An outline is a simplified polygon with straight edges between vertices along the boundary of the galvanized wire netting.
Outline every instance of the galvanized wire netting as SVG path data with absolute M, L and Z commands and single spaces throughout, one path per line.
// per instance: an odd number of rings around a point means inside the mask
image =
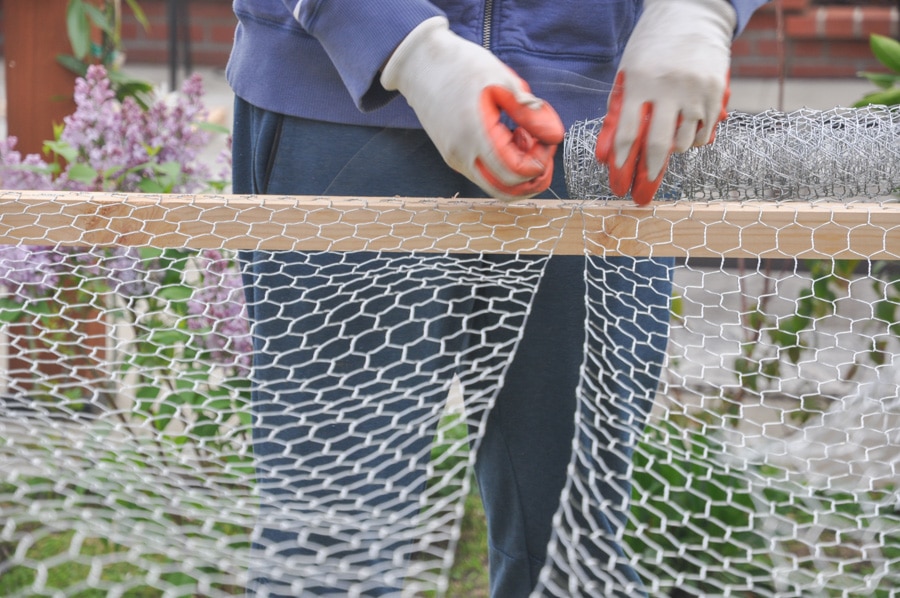
M 503 204 L 488 201 L 125 195 L 0 192 L 0 269 L 5 362 L 0 410 L 0 596 L 149 596 L 314 595 L 327 588 L 341 595 L 467 595 L 475 591 L 453 575 L 474 454 L 516 351 L 551 255 L 584 255 L 585 336 L 570 466 L 536 595 L 765 596 L 891 596 L 900 585 L 900 463 L 900 393 L 896 362 L 900 347 L 900 212 L 891 191 L 900 185 L 897 109 L 870 108 L 737 117 L 721 126 L 716 144 L 673 161 L 666 184 L 682 198 L 817 199 L 719 208 L 700 202 L 659 202 L 645 210 L 615 202 L 587 201 Z M 597 123 L 584 123 L 570 132 L 567 148 L 573 196 L 590 198 L 603 183 L 587 151 Z M 294 313 L 293 327 L 254 344 L 246 314 L 272 297 Z M 235 251 L 258 248 L 271 296 L 243 295 L 241 274 L 259 276 Z M 283 370 L 285 382 L 249 390 L 261 363 Z M 282 249 L 308 250 L 304 260 L 285 261 Z M 858 199 L 852 208 L 826 198 Z M 852 129 L 854 143 L 834 139 Z
M 900 176 L 900 162 L 897 157 L 900 128 L 900 106 L 871 106 L 864 108 L 836 108 L 829 110 L 802 109 L 787 113 L 772 110 L 756 114 L 732 113 L 719 125 L 714 143 L 672 157 L 657 199 L 734 200 L 844 200 L 890 196 Z M 602 124 L 602 119 L 577 122 L 570 130 L 565 142 L 566 175 L 571 196 L 583 199 L 612 198 L 606 169 L 593 158 L 596 138 Z

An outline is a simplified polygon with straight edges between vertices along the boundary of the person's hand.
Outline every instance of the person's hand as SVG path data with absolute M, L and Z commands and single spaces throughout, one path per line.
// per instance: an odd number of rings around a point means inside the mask
M 623 196 L 630 192 L 636 204 L 645 204 L 651 201 L 661 183 L 670 154 L 713 141 L 717 124 L 726 116 L 731 43 L 737 15 L 728 0 L 645 0 L 644 11 L 625 48 L 608 105 L 608 111 L 597 139 L 596 159 L 609 167 L 610 188 L 616 195 Z
M 531 94 L 528 85 L 489 51 L 450 32 L 446 18 L 436 16 L 421 23 L 402 41 L 384 67 L 380 80 L 385 89 L 399 91 L 413 109 L 424 129 L 450 167 L 464 175 L 491 196 L 499 199 L 512 200 L 530 197 L 545 190 L 550 184 L 553 171 L 553 156 L 565 133 L 561 119 L 550 105 Z M 518 127 L 514 132 L 500 121 L 503 113 Z

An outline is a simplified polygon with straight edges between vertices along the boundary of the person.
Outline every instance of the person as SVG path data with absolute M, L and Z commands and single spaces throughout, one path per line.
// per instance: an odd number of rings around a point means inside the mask
M 600 549 L 586 552 L 599 576 L 587 595 L 641 595 L 640 581 L 615 540 L 627 507 L 628 446 L 639 436 L 657 385 L 666 345 L 671 263 L 664 259 L 359 252 L 248 251 L 241 254 L 254 343 L 253 390 L 254 444 L 261 506 L 249 592 L 257 596 L 395 595 L 415 586 L 409 555 L 417 541 L 430 445 L 452 378 L 458 377 L 476 434 L 475 474 L 487 516 L 491 596 L 527 596 L 539 586 L 571 461 L 580 381 L 586 377 L 611 415 L 594 423 L 601 446 L 587 466 L 606 481 L 601 502 L 615 507 L 583 515 L 606 532 Z M 670 154 L 710 141 L 727 101 L 730 44 L 763 0 L 628 0 L 534 2 L 530 0 L 234 0 L 238 24 L 226 75 L 234 91 L 233 190 L 238 194 L 366 196 L 537 198 L 567 197 L 559 147 L 570 124 L 608 112 L 597 142 L 597 159 L 608 166 L 612 191 L 643 204 L 652 200 Z M 523 299 L 515 281 L 540 278 L 535 296 Z

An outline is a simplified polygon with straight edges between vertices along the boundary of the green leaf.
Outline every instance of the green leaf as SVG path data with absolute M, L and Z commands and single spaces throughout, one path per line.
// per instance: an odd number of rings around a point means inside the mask
M 865 96 L 859 101 L 854 104 L 854 107 L 864 107 L 871 104 L 882 105 L 893 105 L 900 104 L 900 87 L 884 91 L 871 93 Z
M 76 75 L 82 77 L 86 75 L 88 66 L 85 62 L 71 55 L 64 55 L 57 55 L 57 62 L 65 68 Z
M 860 260 L 846 259 L 842 259 L 834 261 L 834 274 L 842 279 L 844 286 L 852 277 L 859 265 Z
M 145 193 L 160 194 L 167 193 L 166 188 L 155 179 L 143 179 L 138 183 L 138 187 L 141 192 Z
M 116 35 L 114 24 L 105 11 L 87 2 L 84 6 L 84 10 L 87 16 L 94 25 L 103 32 L 111 37 Z
M 67 9 L 66 20 L 68 37 L 75 57 L 83 60 L 88 54 L 90 50 L 91 40 L 91 32 L 85 2 L 82 0 L 70 0 Z
M 78 156 L 78 150 L 65 141 L 52 140 L 54 141 L 45 141 L 43 145 L 44 151 L 47 153 L 51 153 L 59 157 L 68 162 L 74 162 Z
M 875 57 L 884 65 L 894 72 L 900 74 L 900 42 L 889 37 L 872 33 L 870 37 L 870 47 Z
M 143 80 L 137 79 L 119 70 L 113 70 L 108 73 L 110 81 L 115 85 L 119 87 L 130 87 L 135 92 L 148 93 L 152 93 L 154 89 L 151 83 Z
M 858 76 L 867 79 L 872 83 L 882 89 L 888 89 L 895 85 L 900 84 L 900 75 L 890 74 L 891 73 L 869 72 L 859 72 Z
M 799 339 L 797 334 L 784 329 L 777 329 L 773 330 L 769 329 L 769 335 L 773 343 L 777 346 L 783 348 L 790 348 L 798 346 L 799 342 Z
M 238 412 L 238 418 L 242 426 L 248 427 L 253 424 L 254 418 L 252 412 L 242 410 Z
M 23 312 L 21 305 L 18 309 L 12 308 L 11 310 L 8 306 L 0 307 L 0 322 L 7 323 L 14 322 L 20 318 Z
M 145 14 L 139 5 L 137 0 L 126 0 L 128 5 L 131 9 L 133 13 L 135 18 L 142 26 L 146 30 L 150 30 L 150 25 L 148 20 Z
M 165 250 L 161 248 L 157 248 L 153 247 L 143 246 L 138 249 L 140 256 L 143 261 L 147 261 L 156 259 L 162 256 Z
M 226 126 L 206 121 L 195 122 L 194 124 L 198 129 L 209 132 L 222 134 L 226 134 L 230 133 L 230 129 Z
M 90 184 L 96 181 L 98 175 L 97 171 L 88 165 L 79 163 L 74 163 L 69 166 L 66 172 L 70 180 L 81 183 Z
M 173 394 L 168 400 L 160 402 L 158 406 L 158 410 L 156 416 L 153 421 L 154 428 L 159 431 L 163 431 L 167 428 L 173 417 L 177 412 L 177 407 L 178 403 L 176 398 Z
M 175 301 L 179 301 L 188 299 L 193 295 L 194 291 L 192 287 L 181 285 L 176 286 L 168 286 L 160 290 L 157 294 L 160 298 Z
M 793 335 L 793 339 L 796 340 L 797 334 L 811 326 L 812 320 L 808 317 L 796 314 L 788 318 L 783 319 L 779 324 L 778 328 L 783 332 Z
M 146 82 L 135 79 L 129 79 L 115 84 L 116 96 L 121 103 L 127 97 L 131 97 L 145 111 L 149 109 L 152 99 L 153 86 Z
M 174 161 L 170 161 L 156 166 L 157 172 L 167 181 L 176 182 L 181 179 L 182 169 L 182 164 Z
M 766 323 L 766 316 L 762 312 L 757 304 L 747 315 L 747 324 L 750 329 L 757 331 L 763 328 Z
M 190 339 L 190 335 L 182 331 L 174 329 L 156 329 L 151 332 L 149 342 L 159 346 L 165 346 L 167 347 L 184 343 Z
M 739 382 L 741 386 L 753 391 L 758 391 L 758 379 L 760 367 L 759 363 L 754 360 L 741 357 L 734 360 L 734 366 Z
M 683 297 L 677 293 L 674 292 L 670 300 L 670 311 L 673 319 L 677 321 L 683 321 L 684 317 L 684 304 Z
M 891 300 L 880 300 L 875 302 L 874 307 L 874 312 L 875 318 L 888 324 L 892 324 L 896 322 L 895 316 L 898 305 L 897 303 Z

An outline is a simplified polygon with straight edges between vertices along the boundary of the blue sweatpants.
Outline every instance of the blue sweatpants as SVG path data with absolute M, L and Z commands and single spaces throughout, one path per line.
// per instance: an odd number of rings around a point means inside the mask
M 255 251 L 241 253 L 254 341 L 254 447 L 263 515 L 254 545 L 261 556 L 255 561 L 251 593 L 258 596 L 341 595 L 390 595 L 405 584 L 394 550 L 416 543 L 415 531 L 395 524 L 418 514 L 428 451 L 454 375 L 461 379 L 469 414 L 493 405 L 484 421 L 470 416 L 470 425 L 480 425 L 475 470 L 488 521 L 492 597 L 527 597 L 538 581 L 572 454 L 578 389 L 598 387 L 616 395 L 605 400 L 629 413 L 611 430 L 599 430 L 597 438 L 615 438 L 619 448 L 641 433 L 663 361 L 667 332 L 670 265 L 665 261 L 607 258 L 572 256 L 546 257 Z M 310 121 L 267 112 L 236 99 L 233 162 L 234 193 L 280 195 L 481 197 L 482 191 L 447 167 L 423 131 L 371 128 Z M 600 446 L 600 465 L 612 471 L 611 494 L 627 494 L 628 454 L 605 454 Z M 621 527 L 623 513 L 601 512 L 588 517 L 611 531 Z M 552 190 L 565 197 L 562 162 L 558 155 Z M 621 560 L 615 567 L 627 580 L 638 578 Z M 331 525 L 305 530 L 302 521 L 331 521 Z M 606 559 L 622 550 L 613 544 L 597 557 Z M 586 311 L 586 298 L 599 309 Z M 587 275 L 603 284 L 585 284 Z

